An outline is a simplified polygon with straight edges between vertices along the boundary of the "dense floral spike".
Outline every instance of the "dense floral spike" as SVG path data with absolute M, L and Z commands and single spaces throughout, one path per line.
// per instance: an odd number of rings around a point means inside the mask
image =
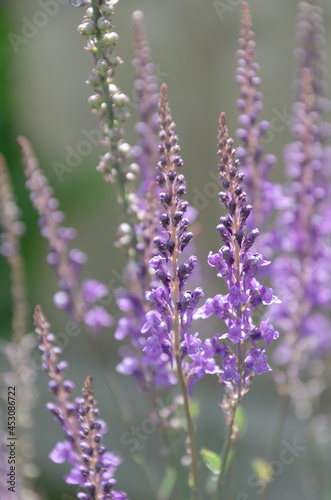
M 317 377 L 314 384 L 303 382 L 311 380 L 312 376 L 309 372 L 309 366 L 312 360 L 331 347 L 331 325 L 329 319 L 329 307 L 331 298 L 330 229 L 330 209 L 329 168 L 331 157 L 331 148 L 323 146 L 319 127 L 320 115 L 316 110 L 316 95 L 313 88 L 311 72 L 306 67 L 301 70 L 301 91 L 300 100 L 294 106 L 294 118 L 291 125 L 291 129 L 296 141 L 285 148 L 285 161 L 290 182 L 288 188 L 293 200 L 293 208 L 281 215 L 278 222 L 280 240 L 283 252 L 276 261 L 273 275 L 274 287 L 282 299 L 282 305 L 274 309 L 275 320 L 284 333 L 283 340 L 275 353 L 275 359 L 278 364 L 283 366 L 283 371 L 276 374 L 281 393 L 287 392 L 292 396 L 298 415 L 304 417 L 309 415 L 312 409 L 311 403 L 324 386 L 323 380 Z
M 276 163 L 276 156 L 269 154 L 265 156 L 263 143 L 264 135 L 270 126 L 268 122 L 259 118 L 263 108 L 262 95 L 258 90 L 261 80 L 258 74 L 259 66 L 256 60 L 256 55 L 254 37 L 250 12 L 248 3 L 242 2 L 240 37 L 239 42 L 240 48 L 238 52 L 239 59 L 236 79 L 240 86 L 240 99 L 236 102 L 240 111 L 239 122 L 241 127 L 236 132 L 242 143 L 242 147 L 237 147 L 237 153 L 240 160 L 245 178 L 245 187 L 247 191 L 248 200 L 252 205 L 254 210 L 247 222 L 247 228 L 252 229 L 259 227 L 262 233 L 257 243 L 259 251 L 270 253 L 272 235 L 267 228 L 269 218 L 275 209 L 282 207 L 284 202 L 280 186 L 273 183 L 269 180 L 270 169 Z
M 27 333 L 27 302 L 25 286 L 24 270 L 24 266 L 20 251 L 20 237 L 26 228 L 23 223 L 19 221 L 20 211 L 15 201 L 6 163 L 4 158 L 0 153 L 0 224 L 3 229 L 1 236 L 0 247 L 0 254 L 7 258 L 11 271 L 11 281 L 13 305 L 13 337 L 14 341 L 21 339 Z
M 54 395 L 56 403 L 48 403 L 47 407 L 59 424 L 66 440 L 58 443 L 50 454 L 50 459 L 57 463 L 69 462 L 72 466 L 70 473 L 63 478 L 69 484 L 76 484 L 84 488 L 86 492 L 81 492 L 76 495 L 79 500 L 104 500 L 108 499 L 127 500 L 125 493 L 112 490 L 116 482 L 114 477 L 117 467 L 121 462 L 120 458 L 107 450 L 102 441 L 102 436 L 107 431 L 106 424 L 98 418 L 99 411 L 95 406 L 94 396 L 91 384 L 92 378 L 88 376 L 83 389 L 83 398 L 76 398 L 73 402 L 71 396 L 74 386 L 73 382 L 64 379 L 64 373 L 68 365 L 66 361 L 58 361 L 62 350 L 55 345 L 55 337 L 50 331 L 50 326 L 45 319 L 40 307 L 36 306 L 34 315 L 35 329 L 39 342 L 39 348 L 42 353 L 43 368 L 50 376 L 49 388 Z
M 27 302 L 23 259 L 20 253 L 20 236 L 24 231 L 25 225 L 18 219 L 20 211 L 16 204 L 5 159 L 0 153 L 0 221 L 2 228 L 0 252 L 8 261 L 11 271 L 13 310 L 13 324 L 12 341 L 3 343 L 0 350 L 5 355 L 10 366 L 10 371 L 1 374 L 1 380 L 6 387 L 14 387 L 16 392 L 14 401 L 19 394 L 19 410 L 16 421 L 16 426 L 11 427 L 13 435 L 19 435 L 20 445 L 17 449 L 17 469 L 18 479 L 17 490 L 21 498 L 28 496 L 33 500 L 37 500 L 41 497 L 35 492 L 32 481 L 38 477 L 40 469 L 34 464 L 35 445 L 32 432 L 33 424 L 32 413 L 35 406 L 37 396 L 35 386 L 36 373 L 32 361 L 32 353 L 35 346 L 35 337 L 27 334 Z M 7 391 L 4 395 L 6 407 L 9 403 Z M 6 488 L 10 495 L 14 493 Z M 7 498 L 4 492 L 1 497 Z
M 146 36 L 143 20 L 143 14 L 140 10 L 133 13 L 133 25 L 135 56 L 133 61 L 133 65 L 135 69 L 135 78 L 134 85 L 136 96 L 135 100 L 137 105 L 140 121 L 136 124 L 135 128 L 140 137 L 138 144 L 132 150 L 132 154 L 141 170 L 141 175 L 142 183 L 141 190 L 143 195 L 149 187 L 150 181 L 155 179 L 155 166 L 159 160 L 158 145 L 158 122 L 157 107 L 159 91 L 157 81 L 155 75 L 155 68 L 150 56 L 150 50 Z
M 37 160 L 29 143 L 24 137 L 19 137 L 18 142 L 21 148 L 23 165 L 27 179 L 27 186 L 31 193 L 30 198 L 40 217 L 39 222 L 42 236 L 46 239 L 49 245 L 49 253 L 46 260 L 56 271 L 59 277 L 59 290 L 54 297 L 54 302 L 57 307 L 66 311 L 70 318 L 76 321 L 82 321 L 94 332 L 98 333 L 102 328 L 111 326 L 113 322 L 112 318 L 103 307 L 94 305 L 98 300 L 108 294 L 107 286 L 95 280 L 85 280 L 80 288 L 79 280 L 80 272 L 87 259 L 86 254 L 77 249 L 69 249 L 69 243 L 76 237 L 76 231 L 72 228 L 68 228 L 61 225 L 64 219 L 64 213 L 58 210 L 59 202 L 53 195 L 53 190 L 49 185 L 48 180 L 39 168 Z
M 197 263 L 197 259 L 194 255 L 189 257 L 180 264 L 179 260 L 181 255 L 193 236 L 188 230 L 189 221 L 186 216 L 189 204 L 182 199 L 186 192 L 185 179 L 181 169 L 183 163 L 179 153 L 180 149 L 167 98 L 167 88 L 164 83 L 161 88 L 159 107 L 160 121 L 160 152 L 161 158 L 158 164 L 159 172 L 157 176 L 157 181 L 162 190 L 159 195 L 159 200 L 164 211 L 160 216 L 159 221 L 162 231 L 154 239 L 155 246 L 159 254 L 151 259 L 150 264 L 160 285 L 145 294 L 147 299 L 152 305 L 154 309 L 146 314 L 146 322 L 142 331 L 150 334 L 144 351 L 153 359 L 157 359 L 161 356 L 169 359 L 172 365 L 178 355 L 182 360 L 188 352 L 193 362 L 192 366 L 184 364 L 187 375 L 187 383 L 190 387 L 206 373 L 214 371 L 215 367 L 212 353 L 206 354 L 207 350 L 201 345 L 201 341 L 195 337 L 195 342 L 189 333 L 193 315 L 199 301 L 203 294 L 202 289 L 197 287 L 194 291 L 185 290 L 185 286 Z M 209 361 L 209 369 L 204 370 L 198 370 L 196 364 L 202 363 L 201 357 L 204 352 L 206 359 L 206 366 Z
M 4 386 L 15 388 L 15 395 L 17 416 L 15 422 L 17 426 L 10 427 L 10 432 L 13 432 L 12 436 L 18 436 L 20 445 L 16 450 L 16 468 L 18 479 L 17 491 L 19 492 L 19 498 L 28 498 L 32 500 L 41 500 L 40 494 L 35 491 L 34 481 L 39 475 L 39 469 L 35 463 L 35 445 L 33 433 L 33 412 L 36 405 L 37 396 L 38 396 L 35 383 L 37 373 L 32 359 L 32 355 L 35 351 L 36 341 L 34 334 L 27 334 L 20 338 L 17 338 L 13 341 L 0 346 L 2 352 L 6 357 L 10 365 L 10 371 L 1 374 L 1 381 Z M 7 392 L 4 395 L 6 406 L 7 408 L 9 402 Z M 7 425 L 14 424 L 10 420 Z M 7 498 L 6 495 L 0 498 Z
M 313 91 L 318 96 L 325 94 L 327 90 L 327 86 L 324 80 L 325 74 L 325 62 L 326 56 L 323 49 L 325 44 L 324 33 L 324 29 L 322 15 L 322 10 L 317 4 L 316 0 L 309 0 L 299 2 L 299 10 L 297 26 L 297 38 L 299 46 L 295 51 L 295 56 L 299 63 L 299 71 L 303 68 L 309 68 L 311 74 Z M 301 78 L 299 74 L 295 84 L 298 94 L 298 98 L 300 95 L 300 82 Z M 323 101 L 322 106 L 323 109 Z
M 253 207 L 246 203 L 246 194 L 241 186 L 245 175 L 239 172 L 239 161 L 236 157 L 236 152 L 233 146 L 233 141 L 228 135 L 225 114 L 221 113 L 219 127 L 219 154 L 221 161 L 219 166 L 220 174 L 225 191 L 220 193 L 220 199 L 228 215 L 220 217 L 220 224 L 217 228 L 225 245 L 215 254 L 210 253 L 208 261 L 211 266 L 216 268 L 219 276 L 225 280 L 228 288 L 228 295 L 217 295 L 212 299 L 208 299 L 203 307 L 199 309 L 195 316 L 205 318 L 215 314 L 224 321 L 228 329 L 227 333 L 219 337 L 223 341 L 222 345 L 217 345 L 216 351 L 222 358 L 222 373 L 220 380 L 225 386 L 229 398 L 225 398 L 224 407 L 226 412 L 233 413 L 233 406 L 239 403 L 241 398 L 247 391 L 253 376 L 259 374 L 266 373 L 270 370 L 264 348 L 257 345 L 259 341 L 264 341 L 267 347 L 278 335 L 272 325 L 265 321 L 256 326 L 252 318 L 253 312 L 261 304 L 268 305 L 278 300 L 273 294 L 272 289 L 266 287 L 258 282 L 255 277 L 260 267 L 269 264 L 263 258 L 261 254 L 249 252 L 259 233 L 255 228 L 246 235 L 245 228 L 247 219 Z

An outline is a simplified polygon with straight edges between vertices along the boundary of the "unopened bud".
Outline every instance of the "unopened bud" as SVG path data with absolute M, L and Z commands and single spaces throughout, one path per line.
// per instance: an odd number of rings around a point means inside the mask
M 129 154 L 131 150 L 131 146 L 127 143 L 121 143 L 120 145 L 119 143 L 118 150 L 119 152 L 123 157 Z
M 119 107 L 121 107 L 128 103 L 129 100 L 127 96 L 123 93 L 117 93 L 113 95 L 113 103 L 117 105 Z
M 96 33 L 96 24 L 92 21 L 88 21 L 88 22 L 80 24 L 78 27 L 78 30 L 80 34 L 88 36 L 92 35 Z
M 106 31 L 110 29 L 111 27 L 111 22 L 107 19 L 105 17 L 101 16 L 101 18 L 100 16 L 97 22 L 97 25 L 101 32 L 102 31 Z
M 117 44 L 119 37 L 117 33 L 116 32 L 112 32 L 110 33 L 105 33 L 102 39 L 103 44 L 113 46 Z

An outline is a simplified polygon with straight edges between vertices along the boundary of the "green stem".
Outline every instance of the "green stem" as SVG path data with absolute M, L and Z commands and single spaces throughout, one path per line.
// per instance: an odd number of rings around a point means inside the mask
M 139 257 L 137 256 L 136 248 L 138 241 L 134 222 L 130 214 L 130 203 L 128 199 L 124 176 L 118 161 L 115 161 L 114 167 L 116 171 L 116 185 L 118 197 L 122 206 L 126 221 L 131 228 L 132 244 L 132 249 L 133 249 L 135 258 Z M 109 130 L 113 129 L 114 123 L 113 104 L 111 95 L 109 93 L 107 82 L 103 81 L 101 85 L 107 107 L 107 110 L 105 119 Z M 96 59 L 99 60 L 103 58 L 103 49 L 101 39 L 101 34 L 99 30 L 97 30 L 96 38 L 98 42 L 97 46 L 98 50 L 96 55 Z M 98 0 L 92 0 L 93 15 L 93 19 L 96 24 L 101 15 L 100 13 Z M 115 152 L 117 154 L 117 148 Z
M 225 482 L 226 469 L 229 452 L 231 448 L 232 440 L 233 427 L 236 413 L 238 405 L 237 405 L 232 409 L 232 413 L 230 421 L 228 425 L 228 430 L 226 439 L 224 443 L 222 452 L 221 457 L 221 469 L 218 478 L 218 483 L 216 493 L 215 500 L 223 500 L 223 489 Z
M 176 357 L 177 372 L 180 383 L 182 393 L 184 400 L 184 406 L 187 425 L 187 432 L 189 441 L 189 445 L 190 453 L 192 460 L 192 464 L 191 468 L 192 472 L 192 482 L 193 500 L 199 500 L 198 483 L 198 468 L 196 448 L 195 439 L 194 428 L 189 406 L 189 400 L 186 386 L 181 368 L 180 356 L 177 352 Z

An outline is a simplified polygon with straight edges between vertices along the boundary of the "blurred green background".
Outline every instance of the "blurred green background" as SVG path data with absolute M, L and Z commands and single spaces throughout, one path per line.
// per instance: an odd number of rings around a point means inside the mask
M 62 334 L 67 318 L 53 306 L 52 296 L 57 289 L 57 278 L 45 262 L 47 246 L 39 234 L 36 215 L 29 201 L 15 139 L 21 133 L 29 138 L 67 216 L 66 223 L 79 231 L 75 246 L 90 255 L 84 275 L 109 282 L 117 269 L 121 270 L 125 263 L 123 254 L 113 246 L 119 212 L 112 190 L 95 170 L 102 147 L 93 147 L 92 153 L 82 158 L 76 168 L 59 182 L 52 166 L 54 162 L 64 163 L 68 146 L 76 150 L 85 133 L 99 126 L 87 103 L 89 88 L 84 84 L 92 67 L 90 55 L 83 50 L 84 40 L 76 31 L 85 9 L 73 9 L 66 1 L 57 2 L 58 13 L 15 49 L 8 38 L 9 32 L 21 36 L 27 21 L 34 22 L 43 2 L 35 0 L 1 0 L 0 5 L 0 148 L 8 160 L 15 191 L 27 228 L 22 244 L 25 258 L 31 313 L 36 302 L 41 304 L 55 333 Z M 238 1 L 218 2 L 229 6 L 221 20 L 212 0 L 119 0 L 113 21 L 120 36 L 117 52 L 126 62 L 117 72 L 117 85 L 131 96 L 133 79 L 131 13 L 137 9 L 142 9 L 159 81 L 168 83 L 170 101 L 182 149 L 189 201 L 196 203 L 198 186 L 202 193 L 217 165 L 217 124 L 220 111 L 227 112 L 229 131 L 234 135 L 237 125 L 237 107 L 238 87 L 234 82 L 237 60 L 236 56 L 240 10 Z M 293 70 L 294 30 L 297 2 L 285 0 L 251 0 L 250 4 L 253 18 L 264 101 L 263 118 L 270 120 L 278 114 L 288 116 L 293 98 L 292 85 Z M 75 381 L 78 391 L 87 375 L 94 375 L 96 396 L 103 418 L 110 424 L 106 443 L 126 460 L 117 473 L 119 484 L 133 500 L 153 499 L 144 477 L 119 437 L 127 430 L 111 400 L 96 353 L 90 347 L 88 340 L 82 334 L 70 340 L 63 354 L 70 364 L 69 376 Z M 258 377 L 244 404 L 248 420 L 248 429 L 239 447 L 236 479 L 231 499 L 246 500 L 258 498 L 256 489 L 248 484 L 251 457 L 265 455 L 276 419 L 276 393 L 269 377 Z M 330 453 L 326 448 L 323 462 L 311 445 L 292 465 L 287 466 L 273 484 L 270 500 L 284 498 L 294 500 L 331 498 L 329 479 Z M 75 491 L 63 482 L 61 477 L 68 467 L 52 464 L 47 455 L 61 435 L 44 405 L 49 399 L 46 376 L 40 372 L 37 382 L 41 397 L 35 411 L 36 427 L 37 460 L 42 471 L 41 480 L 51 499 L 61 499 Z M 224 433 L 224 418 L 218 406 L 221 399 L 220 387 L 207 377 L 194 391 L 201 400 L 201 414 L 198 421 L 198 444 L 219 451 Z M 210 296 L 218 290 L 219 284 L 214 272 L 205 264 L 209 250 L 216 251 L 220 244 L 216 227 L 220 214 L 216 191 L 198 215 L 199 237 L 195 240 L 201 261 L 206 295 Z M 5 260 L 0 258 L 0 337 L 10 338 L 11 305 L 9 273 Z M 280 131 L 274 133 L 266 147 L 267 152 L 276 154 L 279 160 L 273 171 L 273 179 L 283 180 L 282 148 L 291 139 L 284 123 Z M 142 398 L 137 394 L 135 382 L 122 377 L 118 380 L 134 408 L 136 426 L 145 416 Z M 291 442 L 295 436 L 300 443 L 307 443 L 306 427 L 289 414 L 284 435 Z M 116 366 L 118 344 L 112 340 L 113 329 L 105 331 L 100 341 L 112 365 Z M 323 0 L 327 45 L 331 47 L 331 2 Z M 133 128 L 136 113 L 132 108 L 132 117 L 127 126 L 128 143 L 137 141 Z M 152 434 L 145 443 L 151 455 L 159 444 Z M 218 331 L 219 325 L 210 323 L 212 333 Z M 116 307 L 111 302 L 110 311 L 116 314 Z M 159 475 L 162 470 L 156 462 Z

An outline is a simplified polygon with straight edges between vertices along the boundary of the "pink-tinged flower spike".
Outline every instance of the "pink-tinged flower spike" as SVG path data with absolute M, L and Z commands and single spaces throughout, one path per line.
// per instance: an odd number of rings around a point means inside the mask
M 272 183 L 269 179 L 270 170 L 277 160 L 273 154 L 264 154 L 263 138 L 270 126 L 269 122 L 259 120 L 263 108 L 262 95 L 258 89 L 262 79 L 258 76 L 259 66 L 256 59 L 254 36 L 250 11 L 248 4 L 243 1 L 241 11 L 241 22 L 238 54 L 239 58 L 236 80 L 240 86 L 240 99 L 236 102 L 240 111 L 239 119 L 240 127 L 237 131 L 237 135 L 241 141 L 242 146 L 237 148 L 237 155 L 240 160 L 245 179 L 245 187 L 247 194 L 247 199 L 254 209 L 251 216 L 247 222 L 247 228 L 252 229 L 259 227 L 261 235 L 254 248 L 267 256 L 271 254 L 273 236 L 268 227 L 269 218 L 275 209 L 282 208 L 286 201 L 282 193 L 280 185 Z
M 254 376 L 269 372 L 270 369 L 263 345 L 268 346 L 279 334 L 268 321 L 255 325 L 253 319 L 253 313 L 260 304 L 268 305 L 279 300 L 273 294 L 273 290 L 256 281 L 256 275 L 261 266 L 268 264 L 261 254 L 249 252 L 259 233 L 255 228 L 247 234 L 245 230 L 252 207 L 246 203 L 246 195 L 242 187 L 244 176 L 239 170 L 240 163 L 233 147 L 233 139 L 228 136 L 225 113 L 221 113 L 219 123 L 219 147 L 218 154 L 221 160 L 219 169 L 224 191 L 219 194 L 220 200 L 227 213 L 220 218 L 220 224 L 217 228 L 225 245 L 215 254 L 210 253 L 208 261 L 211 266 L 216 268 L 218 275 L 225 280 L 228 290 L 228 295 L 217 295 L 208 301 L 195 313 L 195 318 L 206 318 L 214 314 L 224 321 L 228 331 L 223 335 L 215 335 L 212 341 L 215 351 L 222 359 L 220 382 L 224 385 L 226 394 L 221 405 L 225 413 L 229 431 L 222 463 L 222 468 L 219 478 L 219 491 L 224 480 L 227 458 L 231 443 L 235 437 L 233 426 L 237 408 L 242 398 L 247 392 Z M 222 345 L 217 344 L 218 339 L 222 340 Z
M 83 388 L 83 397 L 72 400 L 71 396 L 74 389 L 73 382 L 65 379 L 64 373 L 68 366 L 67 362 L 58 360 L 62 350 L 55 345 L 55 336 L 50 331 L 50 326 L 44 316 L 40 307 L 36 306 L 34 317 L 35 329 L 39 343 L 39 348 L 42 354 L 43 368 L 50 376 L 49 388 L 55 398 L 56 403 L 48 403 L 47 407 L 61 427 L 65 440 L 57 443 L 50 455 L 50 459 L 56 463 L 68 462 L 72 467 L 71 472 L 64 477 L 67 484 L 77 484 L 85 490 L 77 494 L 78 500 L 105 500 L 110 499 L 127 500 L 125 493 L 114 491 L 115 480 L 114 476 L 121 459 L 113 453 L 109 452 L 103 444 L 103 435 L 107 430 L 106 424 L 98 418 L 99 411 L 96 407 L 92 385 L 92 377 L 88 377 Z
M 313 90 L 311 73 L 307 67 L 301 70 L 301 90 L 300 99 L 294 106 L 294 117 L 291 124 L 291 130 L 297 140 L 285 148 L 285 160 L 289 182 L 287 187 L 293 200 L 293 208 L 283 213 L 277 222 L 282 246 L 282 253 L 275 263 L 273 275 L 273 286 L 282 299 L 282 306 L 275 307 L 273 313 L 275 322 L 284 333 L 281 343 L 275 353 L 275 360 L 281 369 L 275 376 L 281 394 L 290 394 L 298 416 L 304 418 L 310 415 L 313 402 L 326 385 L 323 377 L 317 376 L 312 384 L 313 375 L 309 371 L 312 362 L 331 349 L 331 324 L 329 318 L 331 295 L 331 253 L 329 237 L 330 231 L 330 148 L 323 145 L 319 131 L 320 115 L 317 111 L 316 104 L 317 97 Z
M 25 232 L 25 224 L 19 220 L 20 211 L 15 201 L 7 167 L 4 157 L 0 154 L 0 224 L 3 228 L 0 243 L 0 255 L 4 256 L 8 261 L 11 272 L 11 287 L 13 303 L 13 340 L 18 342 L 27 332 L 27 301 L 25 285 L 24 266 L 23 260 L 20 251 L 20 236 Z
M 158 146 L 159 142 L 158 135 L 158 121 L 157 106 L 159 94 L 159 87 L 155 75 L 155 67 L 151 61 L 150 50 L 146 36 L 143 19 L 143 13 L 140 11 L 135 11 L 132 16 L 133 20 L 134 47 L 135 51 L 133 63 L 135 70 L 135 78 L 134 82 L 135 96 L 140 121 L 136 124 L 135 128 L 140 137 L 139 142 L 132 149 L 132 154 L 141 170 L 141 180 L 142 184 L 140 190 L 143 195 L 149 187 L 150 182 L 155 180 L 155 166 L 158 162 L 159 156 Z
M 71 319 L 77 322 L 84 322 L 92 331 L 98 333 L 102 327 L 110 327 L 113 323 L 113 319 L 102 306 L 93 306 L 97 300 L 107 295 L 108 289 L 105 285 L 95 280 L 84 281 L 81 288 L 79 278 L 81 270 L 87 259 L 86 254 L 77 249 L 69 249 L 70 241 L 76 237 L 76 231 L 72 228 L 63 227 L 64 213 L 58 210 L 59 202 L 53 195 L 53 191 L 49 184 L 48 180 L 39 168 L 37 160 L 29 143 L 24 137 L 18 137 L 18 142 L 22 152 L 22 160 L 27 181 L 27 186 L 31 193 L 30 198 L 39 215 L 39 223 L 42 236 L 47 240 L 49 247 L 47 261 L 55 270 L 59 278 L 59 290 L 54 296 L 55 305 L 59 308 L 65 310 Z
M 325 30 L 323 24 L 323 14 L 322 10 L 317 4 L 317 0 L 308 0 L 299 2 L 299 10 L 296 31 L 296 38 L 298 42 L 298 46 L 295 51 L 294 54 L 298 62 L 298 78 L 294 83 L 300 98 L 300 83 L 301 77 L 300 72 L 302 68 L 309 68 L 311 74 L 313 91 L 316 96 L 323 96 L 327 91 L 327 85 L 324 80 L 326 71 L 325 65 L 326 57 L 324 50 L 325 40 L 324 36 Z M 324 98 L 320 103 L 322 107 L 322 113 L 325 112 L 323 108 L 325 105 Z M 319 98 L 315 104 L 319 104 Z
M 28 334 L 27 315 L 27 299 L 26 294 L 24 264 L 20 251 L 20 236 L 24 231 L 25 226 L 19 219 L 20 211 L 16 204 L 7 166 L 4 158 L 0 153 L 0 224 L 2 228 L 0 252 L 8 261 L 11 272 L 11 285 L 13 308 L 12 337 L 11 341 L 1 343 L 1 350 L 10 366 L 10 370 L 1 374 L 1 381 L 5 386 L 15 388 L 9 399 L 7 392 L 3 394 L 6 406 L 14 412 L 18 394 L 19 396 L 19 410 L 16 422 L 10 421 L 8 431 L 12 437 L 19 436 L 20 445 L 16 451 L 16 461 L 17 483 L 16 488 L 17 498 L 22 496 L 23 492 L 33 500 L 39 500 L 40 496 L 34 490 L 33 484 L 40 472 L 34 462 L 35 446 L 33 435 L 33 421 L 32 414 L 36 403 L 37 393 L 35 386 L 36 373 L 32 361 L 32 353 L 36 344 L 34 335 Z M 14 492 L 9 490 L 6 481 L 1 481 L 7 492 L 3 492 L 0 485 L 0 497 L 6 499 L 8 494 L 16 496 Z M 0 470 L 2 467 L 2 450 L 0 450 Z M 8 467 L 8 458 L 6 449 L 6 462 Z M 7 471 L 3 476 L 5 479 Z

